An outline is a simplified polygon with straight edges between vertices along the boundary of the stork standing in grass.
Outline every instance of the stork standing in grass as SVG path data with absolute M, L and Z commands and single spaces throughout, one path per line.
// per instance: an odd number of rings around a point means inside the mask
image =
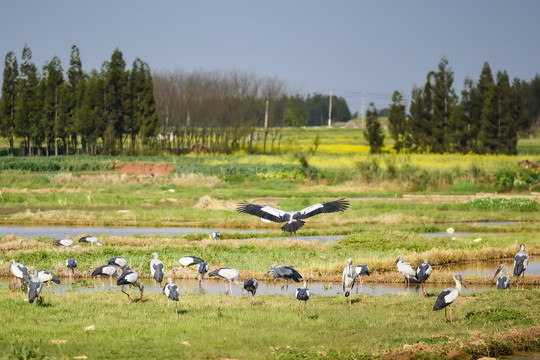
M 232 282 L 233 282 L 239 286 L 242 287 L 242 285 L 238 282 L 240 276 L 238 271 L 236 269 L 225 267 L 223 267 L 215 270 L 209 273 L 209 277 L 217 277 L 226 280 L 228 283 L 226 291 L 227 292 L 231 295 L 233 295 L 232 290 Z M 229 293 L 229 289 L 230 287 L 230 291 Z
M 349 257 L 348 261 L 348 265 L 344 269 L 342 275 L 342 284 L 344 295 L 345 297 L 349 297 L 349 304 L 352 308 L 352 290 L 354 286 L 356 279 L 356 273 L 353 267 L 353 259 Z
M 34 270 L 34 275 L 30 280 L 29 284 L 28 285 L 28 300 L 31 305 L 39 295 L 42 290 L 43 286 L 43 284 L 40 278 L 39 278 L 37 269 Z
M 205 261 L 200 258 L 195 256 L 184 256 L 179 259 L 179 261 L 180 267 L 177 267 L 173 268 L 173 277 L 175 274 L 175 272 L 183 268 L 184 270 L 184 279 L 188 273 L 188 267 L 195 265 L 197 265 L 204 262 Z
M 157 283 L 161 284 L 160 285 L 160 290 L 164 275 L 164 266 L 161 260 L 158 259 L 158 255 L 155 251 L 152 255 L 150 263 L 150 268 L 151 274 L 154 280 L 155 286 L 155 292 L 157 295 Z
M 12 290 L 14 291 L 17 289 L 22 289 L 22 280 L 23 280 L 27 283 L 29 283 L 31 279 L 30 275 L 28 271 L 27 267 L 22 264 L 17 262 L 13 259 L 11 259 L 10 262 L 10 272 L 15 276 L 16 280 L 17 278 L 18 286 Z
M 85 236 L 79 239 L 79 243 L 90 243 L 92 247 L 94 244 L 98 246 L 102 246 L 102 243 L 100 243 L 98 238 L 94 236 Z
M 370 276 L 370 270 L 368 266 L 364 264 L 360 264 L 355 267 L 355 271 L 358 281 L 356 282 L 357 286 L 357 294 L 358 292 L 358 287 L 362 288 L 363 284 L 363 277 L 366 275 Z
M 304 304 L 303 315 L 305 315 L 307 303 L 310 297 L 310 292 L 308 288 L 307 287 L 307 282 L 305 279 L 303 282 L 303 287 L 296 290 L 295 295 L 296 299 L 299 301 L 298 308 L 298 316 L 300 316 L 300 301 L 304 301 Z
M 163 289 L 164 293 L 167 297 L 167 308 L 170 309 L 170 300 L 175 301 L 176 307 L 176 314 L 178 314 L 178 307 L 179 297 L 180 291 L 178 285 L 174 284 L 172 279 L 173 278 L 169 277 L 167 279 L 167 283 Z
M 117 276 L 120 268 L 118 266 L 107 264 L 94 269 L 91 276 L 93 277 L 96 276 L 100 276 L 102 279 L 102 285 L 103 291 L 105 288 L 104 284 L 105 282 L 105 278 L 108 277 L 110 281 L 110 284 L 111 288 L 114 288 L 112 280 L 113 277 Z
M 281 287 L 280 291 L 283 291 L 284 286 L 286 288 L 285 292 L 287 292 L 290 281 L 299 282 L 302 277 L 299 272 L 295 270 L 292 266 L 278 266 L 273 264 L 270 268 L 266 274 L 271 274 L 275 278 L 281 278 L 287 280 L 286 284 Z
M 53 243 L 54 245 L 64 247 L 71 247 L 75 244 L 74 243 L 72 239 L 64 238 L 65 239 L 55 240 Z
M 425 259 L 424 262 L 419 265 L 418 265 L 417 269 L 416 274 L 417 281 L 421 283 L 421 284 L 423 295 L 425 298 L 427 296 L 425 287 L 425 283 L 430 276 L 432 272 L 432 268 L 428 261 L 428 259 Z
M 76 259 L 74 258 L 69 258 L 67 259 L 66 260 L 66 267 L 72 271 L 70 272 L 69 273 L 69 277 L 71 283 L 73 277 L 75 276 L 75 268 L 77 268 L 78 264 Z
M 258 288 L 258 281 L 254 278 L 249 278 L 244 281 L 243 288 L 251 295 L 250 298 L 250 302 L 251 306 L 254 306 L 254 297 Z
M 410 280 L 411 279 L 417 280 L 416 276 L 416 272 L 411 265 L 411 264 L 412 263 L 403 261 L 403 256 L 399 255 L 396 261 L 398 271 L 404 276 L 407 287 L 409 286 Z
M 141 301 L 143 297 L 144 286 L 142 282 L 138 282 L 138 272 L 134 271 L 128 267 L 127 267 L 123 273 L 118 277 L 117 281 L 117 285 L 122 286 L 121 291 L 128 296 L 129 300 L 133 301 L 130 294 L 126 293 L 124 290 L 124 285 L 129 285 L 131 293 L 131 287 L 134 286 L 138 287 L 140 290 L 140 297 L 139 301 Z
M 510 277 L 506 272 L 506 267 L 504 264 L 500 264 L 493 278 L 493 279 L 497 278 L 496 283 L 496 285 L 497 289 L 501 290 L 510 289 Z
M 442 291 L 438 296 L 433 308 L 434 311 L 438 310 L 445 309 L 445 322 L 447 322 L 447 307 L 449 307 L 450 317 L 450 322 L 453 322 L 452 313 L 452 305 L 458 297 L 462 290 L 462 286 L 468 288 L 465 282 L 460 274 L 454 274 L 453 278 L 455 282 L 455 287 L 450 287 Z
M 44 285 L 46 283 L 50 290 L 51 288 L 51 284 L 49 283 L 53 282 L 57 284 L 60 284 L 61 282 L 60 278 L 56 275 L 46 270 L 43 270 L 38 272 L 38 276 Z
M 522 290 L 524 287 L 525 279 L 524 281 L 525 272 L 529 262 L 529 254 L 525 250 L 525 245 L 521 243 L 519 252 L 516 253 L 514 260 L 514 266 L 513 275 L 517 278 L 516 283 L 516 288 L 519 289 L 519 277 L 522 276 Z
M 349 201 L 345 199 L 339 199 L 339 200 L 328 202 L 322 202 L 308 207 L 298 211 L 285 211 L 264 205 L 260 205 L 244 202 L 237 205 L 237 210 L 238 212 L 250 214 L 261 218 L 262 221 L 267 222 L 286 223 L 281 227 L 282 231 L 294 234 L 296 239 L 296 232 L 306 223 L 303 220 L 322 213 L 344 212 L 349 206 Z

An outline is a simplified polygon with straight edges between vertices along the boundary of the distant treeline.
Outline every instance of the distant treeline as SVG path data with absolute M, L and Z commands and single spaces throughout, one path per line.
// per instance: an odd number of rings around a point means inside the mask
M 518 133 L 533 134 L 540 125 L 540 74 L 529 82 L 515 78 L 511 81 L 506 71 L 498 71 L 495 80 L 488 62 L 484 64 L 478 81 L 467 78 L 464 83 L 464 89 L 458 98 L 453 87 L 454 76 L 447 59 L 443 57 L 438 66 L 438 71 L 429 71 L 424 87 L 414 87 L 412 91 L 412 99 L 408 115 L 406 112 L 402 94 L 398 91 L 394 92 L 389 114 L 389 132 L 394 141 L 394 147 L 397 152 L 404 151 L 443 153 L 451 152 L 466 153 L 470 152 L 484 154 L 516 154 Z M 381 136 L 380 132 L 370 135 L 376 138 Z

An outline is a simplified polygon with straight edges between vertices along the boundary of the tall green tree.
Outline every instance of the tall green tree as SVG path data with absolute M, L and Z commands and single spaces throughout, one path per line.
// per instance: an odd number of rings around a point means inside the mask
M 14 155 L 14 142 L 15 120 L 16 106 L 18 94 L 18 82 L 19 72 L 17 60 L 14 52 L 12 50 L 6 54 L 3 73 L 2 94 L 0 101 L 0 134 L 9 141 L 8 155 Z
M 39 81 L 37 68 L 32 61 L 32 53 L 29 47 L 25 45 L 22 55 L 22 62 L 20 68 L 20 75 L 18 83 L 18 93 L 19 93 L 16 110 L 15 123 L 15 135 L 24 139 L 23 146 L 23 153 L 27 151 L 28 156 L 32 155 L 34 145 L 32 141 L 39 137 L 40 129 L 40 106 L 38 94 L 39 85 Z
M 77 117 L 78 111 L 82 103 L 85 81 L 86 76 L 82 68 L 82 61 L 80 57 L 80 53 L 78 48 L 76 45 L 72 45 L 70 59 L 70 66 L 67 72 L 68 81 L 67 86 L 64 90 L 67 91 L 67 113 L 68 133 L 74 148 L 78 150 Z
M 368 143 L 370 147 L 370 154 L 380 153 L 382 147 L 384 143 L 384 133 L 383 135 L 381 124 L 378 118 L 377 110 L 375 107 L 374 103 L 370 103 L 366 115 L 366 128 L 364 131 L 364 136 Z
M 431 119 L 430 106 L 424 95 L 424 89 L 414 86 L 412 92 L 412 98 L 410 108 L 410 119 L 409 121 L 411 137 L 411 149 L 416 152 L 426 151 L 430 149 L 431 124 L 430 119 Z M 425 90 L 430 91 L 429 87 L 426 85 Z
M 514 110 L 514 105 L 513 90 L 511 86 L 509 77 L 506 71 L 497 71 L 497 77 L 496 87 L 497 105 L 498 121 L 497 125 L 498 129 L 498 140 L 499 146 L 496 153 L 509 154 L 517 154 L 517 119 Z
M 455 150 L 464 153 L 473 152 L 477 152 L 477 140 L 480 129 L 480 122 L 482 106 L 482 100 L 478 89 L 474 81 L 467 77 L 464 81 L 464 88 L 461 93 L 461 99 L 459 105 L 459 115 L 456 116 L 456 121 L 453 125 L 452 133 L 454 138 L 452 142 L 455 144 Z
M 392 103 L 389 110 L 388 120 L 389 122 L 389 132 L 394 141 L 394 150 L 398 153 L 411 146 L 411 136 L 408 121 L 406 114 L 406 108 L 403 96 L 400 91 L 394 91 L 392 98 Z
M 480 151 L 484 153 L 497 153 L 500 146 L 499 139 L 499 121 L 497 108 L 498 106 L 497 99 L 496 88 L 492 73 L 489 64 L 485 61 L 478 84 L 480 96 L 482 100 L 482 108 L 480 117 L 481 127 L 480 134 L 479 132 Z
M 98 143 L 100 138 L 104 139 L 104 134 L 106 126 L 105 115 L 106 74 L 104 71 L 100 72 L 96 70 L 92 70 L 87 80 L 85 80 L 84 90 L 80 107 L 78 108 L 76 120 L 76 128 L 81 137 L 81 144 L 86 153 L 95 154 L 99 153 Z
M 448 65 L 448 60 L 444 57 L 439 63 L 437 72 L 433 73 L 434 83 L 432 89 L 432 96 L 431 100 L 432 106 L 432 117 L 431 121 L 432 137 L 431 136 L 432 151 L 439 153 L 443 153 L 447 151 L 449 147 L 449 130 L 450 118 L 456 102 L 456 96 L 453 87 L 453 82 L 454 78 L 452 69 Z
M 117 48 L 113 53 L 109 62 L 105 64 L 106 70 L 106 81 L 105 106 L 106 125 L 105 138 L 105 147 L 107 152 L 111 155 L 116 153 L 118 149 L 121 151 L 123 147 L 123 136 L 125 131 L 126 115 L 128 108 L 129 95 L 128 82 L 129 72 L 125 70 L 126 64 L 123 58 L 122 52 Z
M 67 134 L 67 122 L 65 110 L 61 105 L 65 104 L 63 97 L 67 96 L 66 91 L 61 90 L 64 82 L 63 71 L 60 59 L 56 56 L 44 65 L 42 81 L 44 85 L 43 110 L 43 119 L 42 121 L 45 134 L 46 150 L 46 155 L 49 156 L 49 147 L 52 141 L 54 148 L 54 155 L 59 156 L 59 146 L 58 142 L 61 137 L 65 141 Z

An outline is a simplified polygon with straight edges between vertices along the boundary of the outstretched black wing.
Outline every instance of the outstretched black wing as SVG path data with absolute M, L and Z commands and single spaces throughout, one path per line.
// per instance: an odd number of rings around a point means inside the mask
M 285 216 L 287 212 L 264 205 L 251 204 L 246 202 L 237 205 L 237 210 L 238 212 L 250 214 L 261 218 L 267 220 L 272 221 L 277 223 L 281 223 L 285 222 L 289 220 L 289 218 Z
M 323 213 L 342 212 L 349 208 L 349 201 L 345 199 L 340 199 L 335 201 L 319 203 L 308 207 L 300 211 L 299 210 L 300 216 L 296 219 L 304 219 Z

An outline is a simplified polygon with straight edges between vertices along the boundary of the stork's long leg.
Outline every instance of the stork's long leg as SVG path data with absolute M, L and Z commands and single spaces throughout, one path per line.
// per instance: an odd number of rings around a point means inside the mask
M 450 304 L 450 310 L 449 308 L 450 316 L 450 322 L 453 323 L 452 308 L 452 304 Z
M 304 301 L 304 303 L 303 316 L 305 316 L 306 309 L 307 303 L 307 301 Z
M 298 311 L 297 316 L 300 316 L 300 305 L 301 307 L 300 302 L 299 300 L 298 305 Z
M 447 309 L 445 306 L 445 324 L 447 321 Z

